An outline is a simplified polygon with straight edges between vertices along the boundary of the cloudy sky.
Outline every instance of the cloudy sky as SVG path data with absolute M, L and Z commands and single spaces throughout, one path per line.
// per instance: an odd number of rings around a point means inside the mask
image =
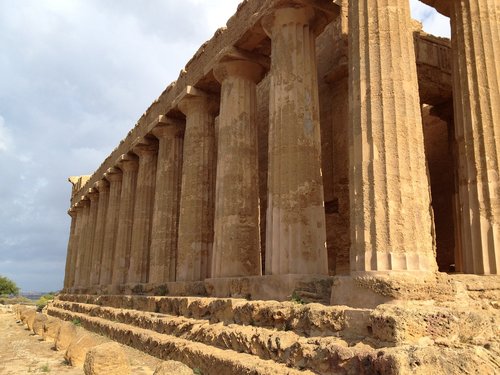
M 61 289 L 70 221 L 67 212 L 71 188 L 67 176 L 92 173 L 125 135 L 149 105 L 178 74 L 181 69 L 202 43 L 210 37 L 236 11 L 238 0 L 0 0 L 0 274 L 15 280 L 24 291 L 46 291 Z M 411 0 L 413 18 L 423 20 L 426 31 L 449 37 L 449 21 L 415 0 Z

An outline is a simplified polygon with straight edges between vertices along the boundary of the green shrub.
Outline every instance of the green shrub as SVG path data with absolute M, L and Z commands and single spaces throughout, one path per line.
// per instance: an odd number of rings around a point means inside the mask
M 40 311 L 51 301 L 54 299 L 54 295 L 49 293 L 42 296 L 36 301 L 37 310 Z
M 76 318 L 72 320 L 72 323 L 76 326 L 81 326 L 81 322 L 80 319 Z
M 15 296 L 19 295 L 19 291 L 20 291 L 17 285 L 11 280 L 6 277 L 2 276 L 0 276 L 0 295 L 3 296 Z

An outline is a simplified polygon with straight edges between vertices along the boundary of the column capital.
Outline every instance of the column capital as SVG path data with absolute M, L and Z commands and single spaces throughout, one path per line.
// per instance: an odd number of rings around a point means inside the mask
M 256 54 L 241 50 L 235 47 L 229 47 L 221 51 L 217 56 L 216 55 L 213 71 L 215 77 L 221 84 L 227 77 L 236 76 L 241 77 L 252 81 L 256 83 L 260 82 L 264 76 L 265 72 L 269 70 L 270 66 L 270 59 L 266 56 Z
M 78 204 L 80 202 L 78 202 L 74 204 L 71 208 L 74 212 L 78 214 L 78 211 L 79 213 L 82 209 L 82 206 Z
M 104 191 L 109 189 L 109 182 L 103 178 L 105 178 L 105 176 L 102 176 L 104 177 L 100 180 L 94 183 L 94 189 L 98 190 L 100 192 Z
M 182 93 L 172 102 L 172 107 L 176 107 L 187 116 L 189 113 L 200 110 L 200 108 L 205 108 L 210 113 L 215 115 L 219 108 L 219 104 L 217 99 L 213 96 L 203 91 L 192 86 L 186 86 Z
M 107 169 L 108 170 L 104 173 L 104 177 L 110 182 L 118 181 L 122 179 L 123 175 L 122 170 L 116 167 L 114 167 Z
M 72 216 L 70 217 L 75 218 L 77 214 L 77 209 L 73 207 L 71 207 L 67 212 L 69 216 Z
M 84 207 L 89 205 L 90 204 L 90 200 L 89 199 L 86 195 L 82 195 L 80 198 L 80 200 L 76 203 L 76 207 L 80 208 L 84 208 Z
M 136 171 L 138 168 L 138 157 L 135 155 L 129 152 L 130 153 L 123 154 L 119 157 L 116 163 L 120 169 L 124 172 L 131 171 Z
M 131 148 L 133 153 L 140 157 L 146 156 L 150 154 L 154 154 L 157 152 L 158 148 L 158 143 L 156 139 L 147 137 L 138 137 L 133 143 Z
M 292 1 L 288 3 L 272 9 L 262 18 L 261 23 L 264 30 L 269 37 L 272 37 L 274 27 L 282 27 L 288 24 L 294 23 L 296 24 L 309 25 L 316 36 L 321 33 L 329 22 L 329 18 L 326 13 L 317 10 L 311 6 L 301 1 Z
M 155 137 L 159 139 L 164 138 L 172 138 L 176 137 L 181 136 L 184 134 L 185 126 L 169 125 L 164 124 L 160 124 L 153 128 L 151 132 Z
M 160 115 L 148 125 L 148 132 L 154 135 L 152 132 L 153 129 L 159 126 L 165 125 L 168 126 L 179 127 L 183 127 L 184 125 L 184 121 L 165 115 Z
M 87 195 L 91 202 L 93 202 L 97 201 L 99 197 L 99 193 L 97 189 L 93 188 L 89 188 L 87 194 Z
M 438 12 L 444 15 L 445 16 L 450 17 L 452 4 L 455 0 L 449 1 L 451 0 L 421 0 L 423 3 L 432 7 Z

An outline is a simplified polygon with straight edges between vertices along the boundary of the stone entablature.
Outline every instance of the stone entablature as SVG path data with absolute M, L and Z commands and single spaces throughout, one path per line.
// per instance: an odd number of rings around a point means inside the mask
M 500 269 L 498 156 L 499 140 L 496 125 L 499 121 L 498 69 L 488 40 L 498 41 L 498 28 L 491 26 L 483 42 L 471 38 L 460 25 L 485 20 L 484 10 L 495 12 L 488 0 L 474 0 L 481 13 L 467 13 L 457 5 L 452 7 L 452 42 L 417 31 L 410 17 L 408 0 L 396 0 L 396 6 L 377 0 L 359 2 L 308 0 L 243 1 L 235 15 L 193 57 L 179 76 L 150 107 L 127 136 L 91 177 L 71 178 L 73 189 L 70 213 L 72 220 L 65 279 L 65 290 L 116 292 L 152 290 L 163 284 L 173 294 L 207 293 L 218 296 L 241 295 L 252 289 L 251 298 L 284 298 L 299 284 L 307 282 L 317 291 L 332 281 L 327 275 L 382 276 L 396 273 L 429 280 L 437 272 L 436 239 L 435 216 L 447 210 L 454 241 L 454 263 L 438 266 L 476 274 L 498 274 Z M 427 147 L 447 147 L 453 152 L 452 181 L 446 194 L 430 190 Z M 436 133 L 426 115 L 441 119 L 446 135 Z M 479 58 L 472 53 L 471 45 L 484 52 Z M 451 116 L 451 100 L 456 114 Z

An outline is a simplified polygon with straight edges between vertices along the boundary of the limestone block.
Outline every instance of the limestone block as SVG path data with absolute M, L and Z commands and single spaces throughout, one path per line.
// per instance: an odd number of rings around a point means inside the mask
M 381 341 L 401 343 L 419 343 L 424 339 L 441 340 L 458 343 L 477 342 L 489 342 L 499 334 L 496 330 L 497 325 L 495 314 L 486 315 L 477 310 L 454 306 L 453 308 L 441 307 L 413 302 L 408 302 L 400 305 L 384 304 L 377 307 L 370 315 L 370 325 L 373 337 Z
M 44 340 L 48 340 L 55 341 L 57 337 L 59 330 L 61 326 L 62 322 L 61 320 L 57 318 L 49 317 L 44 323 L 42 336 Z
M 73 323 L 63 321 L 61 324 L 56 337 L 55 342 L 55 346 L 56 350 L 62 351 L 67 349 L 77 334 L 77 327 Z
M 25 324 L 27 324 L 29 330 L 32 330 L 33 328 L 33 324 L 35 320 L 37 314 L 35 310 L 31 310 L 26 313 L 26 317 L 24 321 Z
M 27 306 L 19 305 L 17 305 L 14 310 L 16 315 L 16 318 L 20 320 L 22 320 L 22 318 L 26 312 L 30 310 Z
M 131 374 L 130 366 L 127 358 L 121 346 L 115 342 L 109 342 L 94 347 L 89 350 L 88 351 L 85 358 L 84 369 L 84 373 L 87 375 L 124 375 Z
M 48 318 L 46 314 L 37 313 L 34 320 L 33 325 L 33 332 L 37 335 L 41 336 L 43 335 L 45 320 L 46 322 Z
M 82 332 L 74 337 L 67 349 L 64 356 L 71 366 L 77 366 L 82 365 L 85 361 L 87 353 L 90 349 L 102 343 L 102 339 L 98 337 Z
M 187 366 L 180 362 L 174 361 L 165 361 L 158 365 L 153 375 L 193 375 L 193 370 Z

